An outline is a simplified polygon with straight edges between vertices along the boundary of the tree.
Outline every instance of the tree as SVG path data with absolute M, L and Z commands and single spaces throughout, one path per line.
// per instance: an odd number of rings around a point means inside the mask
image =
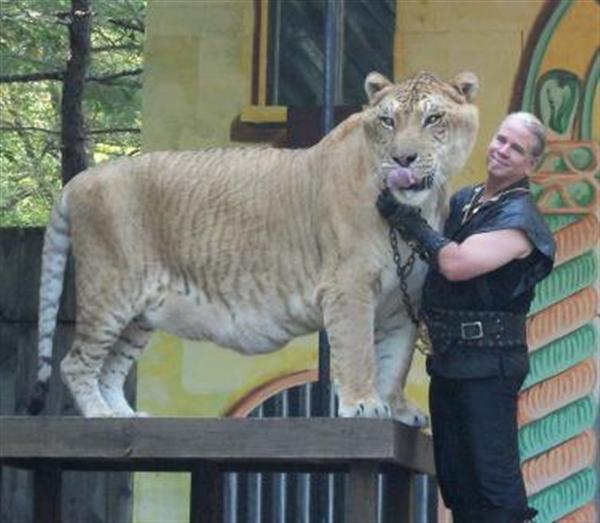
M 124 0 L 94 3 L 88 0 L 5 0 L 0 5 L 0 226 L 19 225 L 40 225 L 45 223 L 54 197 L 61 186 L 60 165 L 63 150 L 65 167 L 62 175 L 65 180 L 86 165 L 116 156 L 138 153 L 140 145 L 141 82 L 145 0 Z M 77 125 L 73 126 L 75 111 L 66 103 L 76 99 L 68 89 L 74 72 L 78 72 L 76 95 L 82 95 L 84 120 L 79 120 L 85 132 L 76 131 Z M 90 28 L 89 69 L 86 58 L 77 57 L 77 51 L 85 51 L 85 44 L 73 42 L 74 34 L 81 34 L 81 26 L 87 22 Z M 79 145 L 79 150 L 62 148 L 62 143 Z M 61 105 L 66 117 L 61 119 Z M 87 15 L 91 3 L 92 15 Z
M 90 35 L 92 13 L 91 8 L 91 0 L 72 0 L 72 7 L 69 15 L 69 45 L 70 53 L 63 79 L 63 86 L 61 108 L 62 179 L 65 184 L 74 176 L 87 168 L 88 164 L 86 147 L 85 143 L 86 139 L 85 126 L 83 111 L 83 94 L 90 57 L 91 42 Z

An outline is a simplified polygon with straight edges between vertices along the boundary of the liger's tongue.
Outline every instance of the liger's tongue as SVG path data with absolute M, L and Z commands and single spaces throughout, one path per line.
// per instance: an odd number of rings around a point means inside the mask
M 397 167 L 388 175 L 387 180 L 387 184 L 390 189 L 395 190 L 407 189 L 414 185 L 417 181 L 413 173 L 410 169 L 402 167 Z

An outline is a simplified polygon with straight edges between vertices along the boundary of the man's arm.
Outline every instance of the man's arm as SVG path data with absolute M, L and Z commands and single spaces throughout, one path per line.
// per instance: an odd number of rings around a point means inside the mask
M 438 251 L 437 268 L 449 281 L 461 281 L 468 280 L 497 269 L 515 259 L 522 258 L 530 254 L 533 249 L 532 244 L 524 232 L 516 229 L 505 229 L 496 231 L 477 234 L 468 237 L 461 243 L 450 242 Z
M 525 233 L 517 229 L 506 229 L 472 235 L 459 244 L 450 240 L 431 228 L 421 215 L 418 208 L 397 202 L 389 190 L 383 190 L 377 201 L 377 207 L 379 211 L 399 233 L 406 242 L 434 269 L 440 272 L 450 281 L 460 281 L 467 280 L 492 271 L 515 259 L 527 256 L 534 248 Z

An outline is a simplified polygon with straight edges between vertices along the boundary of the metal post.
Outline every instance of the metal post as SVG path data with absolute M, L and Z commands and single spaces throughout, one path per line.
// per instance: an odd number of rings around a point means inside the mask
M 324 19 L 325 46 L 324 59 L 323 108 L 323 134 L 327 133 L 335 126 L 334 111 L 334 105 L 342 103 L 342 80 L 343 68 L 342 70 L 343 42 L 344 0 L 326 0 L 325 18 Z
M 323 109 L 322 128 L 324 136 L 335 126 L 334 111 L 335 105 L 341 103 L 342 83 L 342 62 L 341 57 L 343 53 L 343 14 L 344 0 L 326 0 L 326 5 L 324 21 L 324 28 L 325 38 L 323 98 Z M 329 344 L 326 332 L 322 330 L 319 334 L 319 383 L 320 395 L 319 416 L 330 416 L 334 414 L 330 406 L 331 385 L 330 380 L 330 357 Z

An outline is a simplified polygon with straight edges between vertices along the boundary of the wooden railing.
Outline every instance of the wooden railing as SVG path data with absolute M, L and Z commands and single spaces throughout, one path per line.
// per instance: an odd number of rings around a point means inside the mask
M 77 417 L 1 417 L 0 422 L 0 463 L 4 466 L 32 469 L 34 476 L 34 522 L 39 523 L 60 523 L 62 470 L 104 471 L 124 470 L 135 471 L 186 471 L 191 473 L 190 522 L 222 522 L 222 499 L 220 471 L 252 472 L 259 471 L 293 472 L 342 471 L 347 473 L 345 503 L 346 523 L 369 523 L 377 521 L 378 473 L 385 470 L 389 476 L 386 485 L 388 499 L 395 500 L 382 521 L 410 521 L 410 480 L 413 473 L 434 474 L 431 437 L 392 420 L 311 418 L 231 419 L 158 418 L 115 419 L 85 419 Z

